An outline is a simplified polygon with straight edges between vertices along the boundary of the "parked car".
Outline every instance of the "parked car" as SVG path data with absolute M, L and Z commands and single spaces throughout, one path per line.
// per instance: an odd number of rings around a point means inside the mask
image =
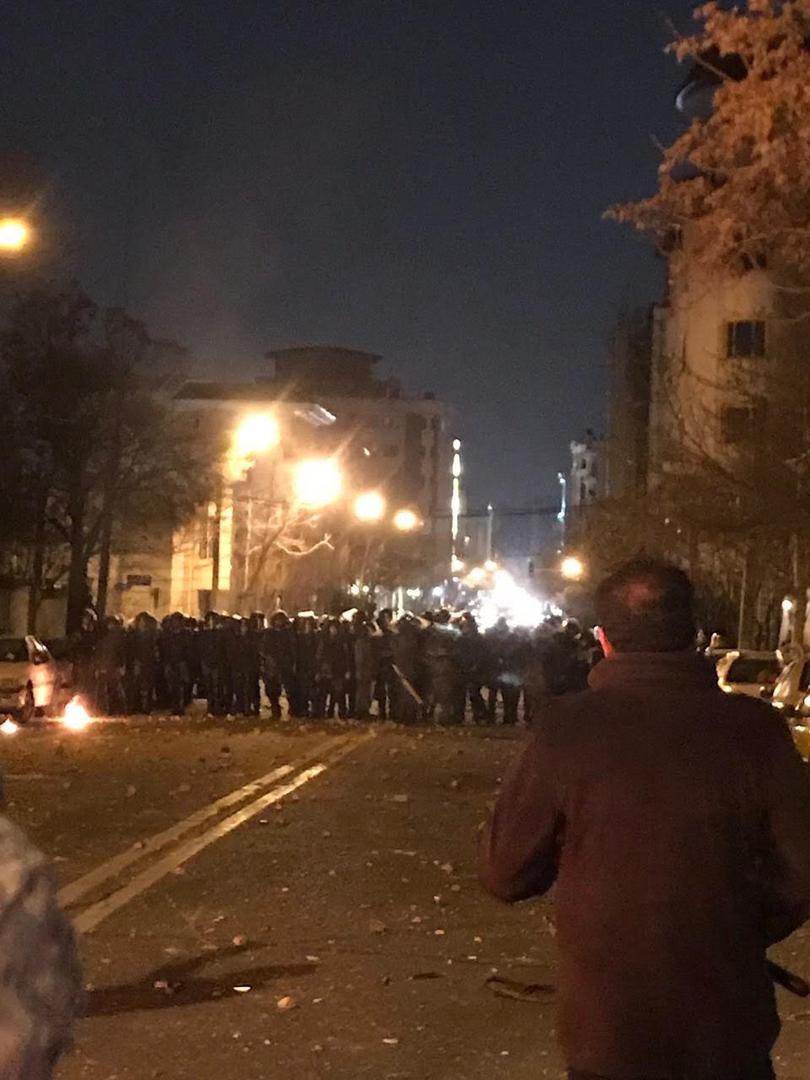
M 758 652 L 733 650 L 726 653 L 717 660 L 718 683 L 723 691 L 759 698 L 770 698 L 781 672 L 781 664 L 776 652 Z
M 49 713 L 55 704 L 59 680 L 57 666 L 48 650 L 39 639 L 31 635 L 23 637 L 0 637 L 0 712 L 14 712 L 23 723 L 31 720 L 38 713 Z
M 774 688 L 771 704 L 785 715 L 790 726 L 794 741 L 805 759 L 810 761 L 810 725 L 807 721 L 810 717 L 810 656 L 793 659 L 787 663 Z

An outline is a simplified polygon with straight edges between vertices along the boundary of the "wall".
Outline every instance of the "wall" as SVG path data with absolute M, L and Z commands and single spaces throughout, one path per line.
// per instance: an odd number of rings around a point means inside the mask
M 726 355 L 726 325 L 733 321 L 767 319 L 773 314 L 773 297 L 766 274 L 755 270 L 737 277 L 707 276 L 695 262 L 688 233 L 681 249 L 670 258 L 668 301 L 664 308 L 664 332 L 653 369 L 650 437 L 650 456 L 653 475 L 680 470 L 685 459 L 707 457 L 721 460 L 729 452 L 721 437 L 720 416 L 724 406 L 740 403 L 742 387 L 747 395 L 767 390 L 768 360 L 729 359 Z

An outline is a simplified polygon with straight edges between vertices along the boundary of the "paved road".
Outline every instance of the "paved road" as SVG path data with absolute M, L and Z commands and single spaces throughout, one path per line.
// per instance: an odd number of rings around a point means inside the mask
M 481 895 L 474 878 L 475 833 L 503 769 L 518 747 L 521 733 L 349 728 L 268 730 L 249 725 L 214 726 L 189 722 L 98 729 L 84 736 L 18 736 L 0 743 L 13 814 L 56 859 L 66 900 L 79 928 L 88 989 L 88 1016 L 80 1024 L 76 1049 L 62 1064 L 59 1080 L 145 1080 L 155 1077 L 202 1080 L 269 1080 L 280 1076 L 428 1080 L 558 1077 L 562 1068 L 553 1041 L 554 944 L 550 906 L 543 901 L 509 909 Z M 786 1032 L 779 1049 L 781 1080 L 806 1080 L 810 1073 L 810 1009 L 785 996 Z M 496 996 L 486 982 L 493 974 L 544 987 L 530 1003 Z M 780 955 L 805 975 L 810 969 L 810 940 L 797 934 Z

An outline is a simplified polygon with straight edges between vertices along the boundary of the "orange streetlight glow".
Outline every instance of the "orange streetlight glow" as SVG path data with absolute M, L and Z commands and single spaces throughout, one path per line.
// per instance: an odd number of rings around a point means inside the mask
M 341 493 L 343 481 L 341 473 L 334 459 L 313 459 L 302 461 L 296 466 L 294 474 L 294 488 L 297 501 L 303 507 L 314 509 L 322 508 L 336 501 Z
M 393 520 L 393 524 L 395 528 L 402 532 L 411 532 L 419 528 L 420 522 L 418 515 L 412 510 L 408 508 L 402 508 L 395 513 Z
M 361 522 L 373 523 L 378 522 L 383 518 L 386 508 L 385 500 L 379 492 L 372 491 L 359 494 L 354 503 L 354 515 Z
M 17 218 L 1 218 L 0 223 L 0 253 L 8 255 L 20 254 L 30 241 L 31 233 L 30 227 L 24 220 Z
M 575 581 L 581 579 L 585 573 L 585 567 L 582 561 L 578 558 L 574 556 L 568 556 L 563 561 L 560 568 L 563 576 L 569 580 Z
M 242 421 L 235 434 L 234 443 L 234 449 L 237 456 L 242 459 L 251 458 L 267 452 L 277 446 L 280 440 L 279 426 L 275 417 L 269 413 L 261 413 L 248 416 Z

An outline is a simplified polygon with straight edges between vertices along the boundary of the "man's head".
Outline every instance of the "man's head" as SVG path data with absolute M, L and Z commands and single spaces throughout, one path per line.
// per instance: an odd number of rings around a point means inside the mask
M 606 652 L 672 652 L 687 649 L 693 644 L 696 628 L 693 610 L 694 597 L 691 583 L 685 573 L 671 564 L 652 558 L 636 558 L 623 564 L 601 583 L 595 595 L 596 619 L 602 631 L 602 642 Z

